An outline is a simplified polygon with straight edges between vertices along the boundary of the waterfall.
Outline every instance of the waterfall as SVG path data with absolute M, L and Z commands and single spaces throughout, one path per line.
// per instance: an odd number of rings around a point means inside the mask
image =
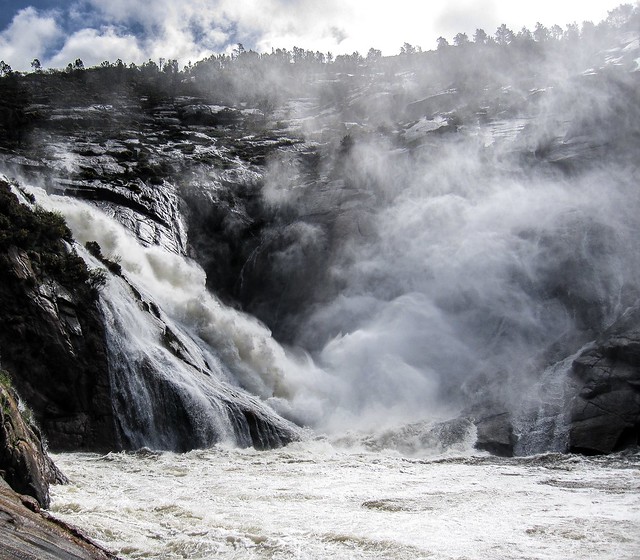
M 554 452 L 565 453 L 568 449 L 570 417 L 570 409 L 567 400 L 570 381 L 569 374 L 575 359 L 588 349 L 592 347 L 594 343 L 590 342 L 568 357 L 548 367 L 544 372 L 540 379 L 530 390 L 523 400 L 522 406 L 514 421 L 514 431 L 517 438 L 517 442 L 514 448 L 514 454 L 520 456 L 531 455 L 546 452 Z
M 106 255 L 121 262 L 122 274 L 111 273 L 81 246 L 76 248 L 91 268 L 103 268 L 107 279 L 100 293 L 100 305 L 105 321 L 113 406 L 122 446 L 126 448 L 146 447 L 179 451 L 208 447 L 220 442 L 262 448 L 277 447 L 300 437 L 300 430 L 247 390 L 265 399 L 278 395 L 278 381 L 284 374 L 283 369 L 297 367 L 270 336 L 269 331 L 255 320 L 225 306 L 205 290 L 203 270 L 187 259 L 157 246 L 145 247 L 133 238 L 123 227 L 96 208 L 86 203 L 63 197 L 49 197 L 41 191 L 34 190 L 40 204 L 63 213 L 78 242 L 97 241 Z

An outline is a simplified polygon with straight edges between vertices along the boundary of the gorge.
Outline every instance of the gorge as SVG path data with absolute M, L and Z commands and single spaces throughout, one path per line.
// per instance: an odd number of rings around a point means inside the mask
M 149 451 L 193 454 L 214 447 L 274 449 L 320 437 L 343 443 L 353 437 L 367 452 L 384 450 L 412 457 L 426 453 L 476 450 L 510 458 L 547 453 L 609 454 L 637 449 L 640 427 L 640 253 L 636 248 L 640 227 L 638 151 L 640 124 L 640 47 L 634 14 L 629 23 L 574 40 L 472 44 L 378 59 L 344 58 L 329 64 L 308 57 L 296 61 L 245 51 L 232 58 L 212 57 L 184 70 L 118 64 L 1 77 L 0 214 L 0 364 L 55 452 Z

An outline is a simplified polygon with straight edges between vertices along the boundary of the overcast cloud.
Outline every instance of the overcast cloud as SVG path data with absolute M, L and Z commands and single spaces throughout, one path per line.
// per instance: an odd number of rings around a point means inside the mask
M 0 32 L 0 58 L 20 70 L 28 70 L 33 58 L 39 58 L 45 67 L 62 67 L 79 57 L 89 66 L 105 60 L 141 63 L 147 59 L 176 58 L 183 65 L 213 53 L 229 51 L 237 42 L 261 52 L 270 52 L 272 48 L 297 46 L 312 50 L 331 51 L 334 55 L 358 51 L 364 54 L 372 47 L 382 50 L 385 55 L 397 54 L 405 41 L 427 50 L 435 48 L 437 37 L 442 36 L 450 40 L 457 32 L 466 32 L 470 37 L 478 27 L 491 34 L 504 22 L 516 32 L 524 26 L 533 29 L 537 20 L 547 25 L 601 20 L 622 0 L 521 2 L 513 0 L 396 0 L 392 2 L 376 0 L 216 0 L 79 0 L 68 2 L 3 0 L 3 28 Z

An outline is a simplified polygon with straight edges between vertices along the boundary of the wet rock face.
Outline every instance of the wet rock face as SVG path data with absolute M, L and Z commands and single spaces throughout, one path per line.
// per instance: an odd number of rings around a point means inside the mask
M 511 414 L 507 411 L 495 413 L 487 412 L 485 416 L 481 416 L 475 420 L 477 432 L 477 437 L 475 447 L 480 450 L 487 451 L 493 455 L 509 457 L 513 456 L 516 439 L 513 428 Z
M 585 352 L 573 362 L 572 379 L 576 392 L 570 404 L 571 423 L 569 437 L 569 451 L 589 454 L 608 453 L 636 445 L 640 442 L 640 310 L 636 309 L 625 316 L 600 338 L 594 348 Z
M 3 364 L 12 372 L 15 385 L 33 409 L 49 440 L 51 447 L 55 449 L 108 448 L 113 444 L 111 409 L 107 363 L 100 320 L 96 310 L 84 307 L 85 303 L 74 297 L 57 284 L 24 290 L 22 282 L 11 276 L 13 262 L 5 262 L 0 298 L 4 317 L 0 329 Z
M 0 478 L 0 542 L 2 546 L 0 557 L 10 559 L 18 558 L 28 560 L 54 560 L 63 559 L 102 560 L 115 559 L 115 556 L 100 548 L 82 535 L 79 531 L 50 517 L 47 513 L 34 511 L 29 505 L 27 497 L 17 494 Z
M 53 449 L 112 449 L 115 441 L 104 331 L 94 295 L 86 281 L 89 277 L 83 262 L 59 239 L 54 239 L 50 230 L 40 230 L 37 219 L 26 209 L 15 206 L 18 202 L 8 190 L 8 185 L 3 182 L 2 232 L 2 249 L 0 253 L 0 349 L 3 368 L 10 372 L 13 385 L 29 405 Z M 11 234 L 21 227 L 26 232 L 24 241 Z
M 45 508 L 49 507 L 49 483 L 63 482 L 64 478 L 45 452 L 41 435 L 34 425 L 27 422 L 19 410 L 18 401 L 15 392 L 5 385 L 0 385 L 0 468 L 3 477 L 13 490 L 20 494 L 25 494 L 36 499 L 39 505 Z

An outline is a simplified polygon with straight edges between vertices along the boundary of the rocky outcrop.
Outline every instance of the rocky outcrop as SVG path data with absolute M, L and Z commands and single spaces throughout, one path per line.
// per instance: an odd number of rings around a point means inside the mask
M 6 385 L 6 374 L 2 373 L 4 384 L 0 384 L 0 470 L 4 479 L 16 492 L 35 498 L 40 506 L 45 508 L 49 507 L 49 483 L 64 482 L 64 477 L 58 470 L 46 453 L 40 433 L 36 426 L 25 420 L 19 410 L 18 399 L 14 391 Z
M 501 412 L 488 412 L 484 415 L 479 415 L 474 421 L 477 432 L 475 447 L 480 450 L 487 451 L 492 454 L 499 456 L 504 456 L 508 457 L 513 456 L 516 442 L 516 437 L 514 433 L 512 421 L 512 416 L 510 412 L 505 411 Z
M 78 530 L 55 519 L 45 512 L 33 511 L 24 505 L 24 500 L 10 488 L 4 480 L 0 479 L 0 540 L 1 546 L 0 557 L 8 559 L 41 560 L 108 560 L 117 558 L 82 535 Z
M 570 403 L 569 451 L 589 454 L 608 453 L 636 445 L 640 442 L 640 309 L 636 308 L 626 314 L 597 340 L 596 345 L 579 356 L 572 364 L 571 378 L 575 393 Z
M 58 521 L 40 509 L 50 506 L 49 487 L 50 483 L 65 483 L 66 479 L 46 453 L 41 433 L 32 420 L 31 412 L 21 404 L 4 371 L 0 373 L 0 526 L 1 558 L 20 558 L 37 560 L 50 559 L 106 559 L 114 557 L 88 540 L 75 529 Z
M 0 354 L 3 368 L 10 372 L 12 383 L 30 407 L 53 449 L 114 449 L 115 440 L 105 337 L 91 276 L 82 260 L 61 236 L 71 238 L 61 218 L 49 213 L 35 212 L 20 204 L 6 181 L 0 184 L 2 203 L 0 211 Z
M 637 446 L 640 442 L 640 307 L 630 309 L 613 325 L 574 359 L 566 358 L 555 365 L 567 363 L 567 367 L 551 367 L 546 370 L 562 377 L 561 379 L 544 379 L 535 385 L 534 398 L 517 405 L 517 399 L 495 402 L 481 399 L 463 411 L 463 415 L 473 418 L 477 429 L 476 448 L 501 456 L 545 451 L 526 443 L 532 438 L 545 437 L 544 431 L 560 431 L 565 451 L 590 455 L 612 453 Z M 550 397 L 557 398 L 556 408 L 536 417 L 536 411 L 540 411 L 540 402 Z M 487 387 L 484 393 L 499 392 L 495 387 Z M 541 392 L 560 392 L 565 393 L 542 396 Z

